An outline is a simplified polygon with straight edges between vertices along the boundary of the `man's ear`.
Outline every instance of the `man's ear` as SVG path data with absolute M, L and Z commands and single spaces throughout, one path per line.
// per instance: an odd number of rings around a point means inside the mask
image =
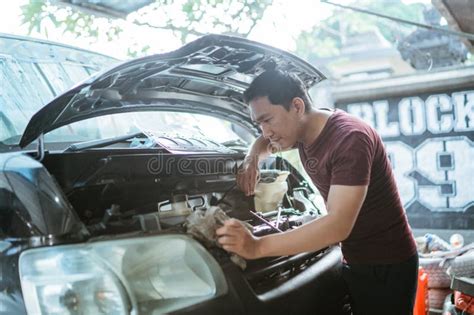
M 298 114 L 304 114 L 305 112 L 305 103 L 302 98 L 298 97 L 294 97 L 292 101 L 292 104 L 296 110 Z

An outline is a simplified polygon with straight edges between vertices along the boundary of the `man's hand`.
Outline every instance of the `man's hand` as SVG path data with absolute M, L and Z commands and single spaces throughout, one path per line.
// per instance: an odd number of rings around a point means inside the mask
M 271 234 L 257 238 L 252 235 L 239 221 L 231 219 L 225 222 L 224 226 L 216 230 L 216 233 L 219 237 L 218 242 L 223 245 L 223 249 L 237 254 L 245 258 L 250 259 L 271 256 L 281 256 L 292 255 L 304 252 L 312 252 L 345 240 L 350 234 L 357 218 L 361 207 L 365 199 L 368 189 L 366 185 L 358 186 L 351 186 L 331 185 L 327 202 L 328 210 L 328 214 L 318 218 L 295 229 L 281 233 Z
M 259 238 L 255 237 L 251 233 L 242 223 L 234 219 L 230 219 L 224 222 L 224 226 L 216 230 L 216 233 L 218 237 L 218 241 L 222 246 L 225 250 L 236 254 L 246 259 L 254 259 L 259 257 Z
M 259 177 L 258 163 L 258 159 L 256 158 L 247 157 L 239 168 L 237 172 L 237 179 L 236 177 L 238 187 L 243 191 L 246 196 L 249 196 L 254 194 L 255 187 Z

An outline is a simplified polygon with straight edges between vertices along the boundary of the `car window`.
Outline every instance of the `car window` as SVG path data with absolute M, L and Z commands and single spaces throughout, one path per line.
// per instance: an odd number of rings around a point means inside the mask
M 0 141 L 9 144 L 17 143 L 28 122 L 35 113 L 54 98 L 93 73 L 117 63 L 117 59 L 69 47 L 38 41 L 34 41 L 19 37 L 0 36 Z

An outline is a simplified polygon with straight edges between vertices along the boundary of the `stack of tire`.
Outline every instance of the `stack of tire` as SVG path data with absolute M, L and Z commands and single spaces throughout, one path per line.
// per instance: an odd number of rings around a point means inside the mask
M 451 277 L 461 277 L 474 278 L 474 250 L 470 250 L 455 258 L 449 262 L 449 266 L 447 269 L 447 274 Z M 461 301 L 464 297 L 458 298 L 454 295 L 451 299 L 446 299 L 443 310 L 443 314 L 450 314 L 454 315 L 461 314 L 474 314 L 473 311 L 474 308 L 470 302 L 466 307 Z M 472 297 L 468 295 L 467 298 L 472 300 Z M 454 294 L 459 295 L 461 294 L 459 292 Z M 467 292 L 460 292 L 465 294 Z
M 448 276 L 465 277 L 470 277 L 470 278 L 474 277 L 474 251 L 472 249 L 456 257 L 447 264 L 448 265 L 447 272 Z
M 444 262 L 446 262 L 444 258 L 420 258 L 420 266 L 425 270 L 428 275 L 428 290 L 429 306 L 430 310 L 442 312 L 444 302 L 446 298 L 452 291 L 450 288 L 451 279 L 447 272 L 449 265 Z

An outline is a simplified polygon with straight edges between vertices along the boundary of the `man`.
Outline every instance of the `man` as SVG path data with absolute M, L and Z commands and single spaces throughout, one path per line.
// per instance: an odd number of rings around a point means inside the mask
M 388 158 L 381 139 L 373 128 L 357 118 L 339 110 L 313 109 L 303 82 L 293 74 L 272 70 L 260 74 L 245 92 L 244 97 L 250 107 L 252 119 L 261 127 L 262 135 L 252 145 L 237 177 L 238 186 L 248 195 L 253 195 L 258 175 L 258 163 L 276 149 L 283 150 L 298 148 L 303 166 L 325 200 L 328 214 L 291 231 L 256 238 L 236 220 L 229 220 L 216 232 L 224 249 L 248 259 L 270 256 L 291 255 L 302 252 L 315 251 L 337 243 L 341 244 L 343 256 L 343 277 L 349 291 L 354 314 L 412 314 L 418 271 L 418 259 L 415 243 L 403 209 Z

